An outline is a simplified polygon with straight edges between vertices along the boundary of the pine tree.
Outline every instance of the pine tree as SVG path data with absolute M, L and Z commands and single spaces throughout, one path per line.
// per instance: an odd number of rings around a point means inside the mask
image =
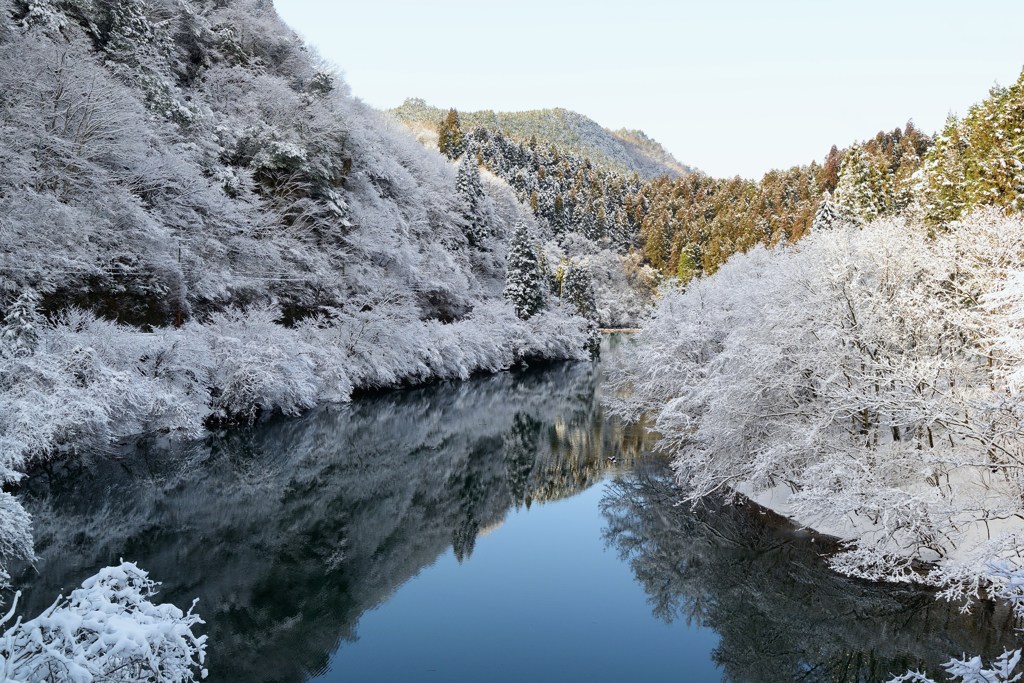
M 466 234 L 468 242 L 474 246 L 478 246 L 483 240 L 487 234 L 487 227 L 482 204 L 484 194 L 475 155 L 466 153 L 461 160 L 457 171 L 456 184 L 456 190 L 463 204 L 463 216 L 466 222 Z
M 504 297 L 512 303 L 518 317 L 525 320 L 537 313 L 544 306 L 544 274 L 538 257 L 530 241 L 530 237 L 525 224 L 520 223 L 516 228 L 511 241 L 507 264 Z
M 570 261 L 566 268 L 561 281 L 561 298 L 574 306 L 578 314 L 588 321 L 588 350 L 596 356 L 600 347 L 600 336 L 595 296 L 593 290 L 593 282 L 591 273 L 586 263 L 579 261 Z
M 844 156 L 837 187 L 834 195 L 837 203 L 856 218 L 865 221 L 869 221 L 887 212 L 890 204 L 889 177 L 880 170 L 875 162 L 860 145 L 853 145 Z
M 831 194 L 826 194 L 822 200 L 816 212 L 812 226 L 812 230 L 816 232 L 833 228 L 843 220 L 840 210 L 832 200 Z
M 570 261 L 565 270 L 561 284 L 561 298 L 574 305 L 578 313 L 582 316 L 589 319 L 596 319 L 597 315 L 595 299 L 593 291 L 592 276 L 588 267 L 583 261 Z
M 438 150 L 449 159 L 453 160 L 462 155 L 465 150 L 466 142 L 461 127 L 459 115 L 456 109 L 451 108 L 445 118 L 438 124 Z
M 39 297 L 34 290 L 26 288 L 6 313 L 0 326 L 0 356 L 13 357 L 23 357 L 31 355 L 37 346 L 39 332 L 43 319 L 38 311 Z

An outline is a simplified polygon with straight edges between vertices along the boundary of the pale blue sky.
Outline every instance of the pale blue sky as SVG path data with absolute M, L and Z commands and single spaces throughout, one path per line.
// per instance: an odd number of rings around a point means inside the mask
M 995 83 L 1012 84 L 1024 65 L 1024 0 L 914 1 L 853 0 L 845 2 L 726 0 L 711 2 L 521 0 L 496 4 L 463 0 L 363 0 L 325 3 L 312 0 L 274 0 L 280 15 L 344 73 L 355 95 L 379 109 L 398 105 L 407 97 L 420 97 L 441 108 L 512 110 L 562 107 L 586 114 L 607 128 L 641 128 L 681 160 L 717 176 L 759 177 L 765 170 L 821 159 L 833 143 L 843 145 L 904 124 L 909 117 L 929 133 L 941 127 L 949 111 L 963 112 Z

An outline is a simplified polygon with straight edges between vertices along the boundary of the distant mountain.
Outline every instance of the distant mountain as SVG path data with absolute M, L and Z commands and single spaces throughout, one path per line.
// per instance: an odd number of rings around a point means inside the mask
M 459 112 L 462 126 L 465 131 L 483 128 L 502 133 L 521 142 L 528 142 L 533 136 L 541 143 L 554 144 L 563 150 L 585 157 L 612 170 L 628 175 L 635 172 L 643 179 L 652 179 L 660 176 L 679 177 L 692 173 L 695 169 L 680 163 L 657 142 L 638 130 L 609 130 L 584 115 L 560 108 L 518 112 L 496 112 L 489 110 L 474 112 Z M 449 110 L 431 106 L 421 99 L 409 98 L 399 107 L 388 111 L 415 131 L 424 139 L 436 134 L 436 126 Z

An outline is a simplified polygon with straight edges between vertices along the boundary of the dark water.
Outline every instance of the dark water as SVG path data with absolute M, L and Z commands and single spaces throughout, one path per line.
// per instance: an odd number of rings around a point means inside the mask
M 679 507 L 662 459 L 644 453 L 644 431 L 603 418 L 597 400 L 599 370 L 583 363 L 564 365 L 358 399 L 351 405 L 219 435 L 184 449 L 155 444 L 33 478 L 29 493 L 36 520 L 39 562 L 15 577 L 33 614 L 101 567 L 124 559 L 136 561 L 164 584 L 160 598 L 186 607 L 195 596 L 207 625 L 211 681 L 867 681 L 917 665 L 932 669 L 960 652 L 994 655 L 1017 641 L 1006 609 L 984 605 L 968 615 L 922 591 L 865 584 L 834 576 L 819 557 L 822 543 L 749 506 Z

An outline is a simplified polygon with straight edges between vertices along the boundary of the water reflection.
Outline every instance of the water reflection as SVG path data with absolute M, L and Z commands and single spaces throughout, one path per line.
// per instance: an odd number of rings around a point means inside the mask
M 749 508 L 706 508 L 696 512 L 678 506 L 662 461 L 644 456 L 644 429 L 625 429 L 600 414 L 598 369 L 586 364 L 565 365 L 361 398 L 350 406 L 317 411 L 299 420 L 286 420 L 222 434 L 185 449 L 150 443 L 112 457 L 33 477 L 27 496 L 36 520 L 39 561 L 14 578 L 26 590 L 27 612 L 35 613 L 95 571 L 122 558 L 137 562 L 165 584 L 161 599 L 185 606 L 197 595 L 210 639 L 210 681 L 302 681 L 325 670 L 334 651 L 355 639 L 360 619 L 450 549 L 460 562 L 471 562 L 480 535 L 501 524 L 509 511 L 567 498 L 612 475 L 600 512 L 590 503 L 586 515 L 605 515 L 607 540 L 626 557 L 660 619 L 691 619 L 722 634 L 716 657 L 730 681 L 868 681 L 915 664 L 921 654 L 932 665 L 960 652 L 997 653 L 1013 640 L 1008 612 L 988 607 L 967 618 L 924 592 L 866 585 L 841 579 L 827 570 L 814 543 Z M 668 647 L 660 670 L 671 679 L 686 678 L 687 663 Z M 616 594 L 617 585 L 606 585 L 606 597 Z M 605 615 L 614 633 L 616 613 Z M 629 647 L 620 656 L 629 665 Z
M 161 598 L 183 605 L 198 595 L 210 638 L 211 681 L 300 681 L 323 669 L 339 643 L 353 639 L 361 614 L 386 600 L 395 589 L 451 547 L 461 561 L 471 557 L 478 534 L 500 523 L 508 509 L 570 496 L 600 480 L 613 461 L 624 466 L 640 451 L 643 430 L 623 430 L 603 421 L 595 399 L 599 373 L 589 364 L 565 364 L 537 370 L 363 398 L 346 407 L 322 410 L 306 417 L 227 433 L 185 450 L 152 445 L 57 474 L 38 473 L 31 482 L 30 509 L 35 516 L 39 562 L 16 579 L 27 591 L 27 611 L 40 611 L 55 595 L 122 557 L 136 561 L 164 584 Z
M 679 498 L 663 465 L 646 464 L 612 482 L 601 504 L 607 521 L 606 538 L 619 551 L 647 592 L 654 614 L 666 621 L 681 619 L 714 629 L 722 638 L 712 657 L 723 668 L 725 680 L 741 682 L 782 681 L 881 682 L 910 668 L 926 668 L 942 681 L 940 665 L 954 655 L 980 653 L 992 658 L 1019 640 L 1011 610 L 991 604 L 979 605 L 970 616 L 961 614 L 957 606 L 935 599 L 934 593 L 906 586 L 882 586 L 844 578 L 828 570 L 820 557 L 824 539 L 794 530 L 781 519 L 754 506 L 706 505 L 696 510 L 675 504 Z

